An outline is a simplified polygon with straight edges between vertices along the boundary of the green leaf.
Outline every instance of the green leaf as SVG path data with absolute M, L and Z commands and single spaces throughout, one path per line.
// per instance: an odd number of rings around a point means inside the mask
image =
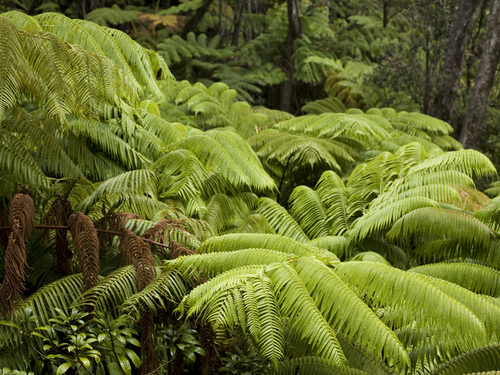
M 75 364 L 68 362 L 65 363 L 59 366 L 57 370 L 56 375 L 60 375 L 64 374 L 67 370 L 73 366 Z
M 121 354 L 117 354 L 120 366 L 125 373 L 127 375 L 131 375 L 131 368 L 129 360 L 123 355 Z
M 127 356 L 128 356 L 135 366 L 137 368 L 139 368 L 141 364 L 141 360 L 133 350 L 125 348 L 124 351 Z M 139 346 L 138 344 L 137 346 Z

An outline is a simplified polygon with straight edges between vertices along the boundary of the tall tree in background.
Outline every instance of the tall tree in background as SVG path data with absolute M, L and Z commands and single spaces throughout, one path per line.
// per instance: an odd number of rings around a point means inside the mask
M 429 114 L 442 120 L 449 122 L 453 106 L 458 90 L 464 62 L 465 58 L 465 51 L 474 27 L 475 20 L 478 14 L 480 7 L 484 0 L 462 0 L 459 5 L 456 16 L 454 20 L 450 36 L 449 43 L 444 63 L 438 83 L 437 91 L 430 109 Z
M 490 10 L 490 13 L 486 35 L 478 71 L 472 92 L 465 122 L 460 135 L 460 142 L 467 148 L 474 148 L 478 146 L 483 129 L 489 95 L 493 84 L 494 77 L 500 56 L 500 0 L 493 0 Z
M 291 101 L 293 93 L 293 76 L 294 72 L 292 60 L 293 48 L 293 41 L 302 37 L 302 25 L 300 17 L 300 5 L 299 0 L 287 0 L 288 23 L 288 31 L 285 46 L 285 60 L 289 62 L 290 69 L 285 70 L 289 79 L 281 83 L 280 91 L 280 104 L 279 108 L 280 110 L 289 112 L 291 108 Z

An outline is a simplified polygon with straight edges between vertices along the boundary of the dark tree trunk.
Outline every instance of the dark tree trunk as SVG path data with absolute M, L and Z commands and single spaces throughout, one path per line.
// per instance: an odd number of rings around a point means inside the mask
M 287 57 L 290 61 L 293 50 L 292 45 L 294 40 L 302 37 L 302 30 L 300 16 L 300 4 L 298 0 L 287 0 L 287 6 L 288 20 L 289 24 L 288 27 L 288 31 L 286 41 L 287 53 Z
M 384 1 L 383 4 L 383 27 L 386 28 L 389 21 L 389 1 Z
M 491 6 L 488 24 L 480 62 L 477 74 L 473 88 L 465 122 L 460 135 L 460 142 L 467 148 L 478 148 L 482 134 L 488 101 L 500 55 L 500 0 L 494 0 Z
M 293 47 L 293 41 L 302 37 L 302 30 L 300 16 L 300 4 L 298 0 L 287 0 L 287 4 L 288 22 L 289 22 L 285 48 L 285 60 L 289 62 L 290 69 L 286 71 L 288 80 L 281 83 L 280 88 L 280 104 L 279 109 L 287 112 L 291 112 L 291 108 L 293 91 L 293 78 L 294 70 L 292 61 Z
M 201 20 L 206 12 L 207 12 L 209 7 L 213 1 L 214 0 L 203 0 L 203 3 L 201 7 L 197 9 L 196 13 L 194 15 L 186 24 L 180 36 L 184 39 L 186 39 L 188 33 L 194 30 Z
M 238 47 L 241 28 L 243 11 L 244 9 L 244 0 L 239 0 L 238 2 L 236 15 L 234 23 L 234 30 L 232 40 L 232 45 L 236 47 Z
M 424 84 L 423 107 L 423 113 L 428 115 L 429 109 L 431 89 L 431 84 L 430 51 L 430 35 L 431 31 L 429 26 L 431 21 L 430 6 L 429 0 L 427 0 L 426 5 L 426 18 L 425 39 L 425 61 Z
M 432 103 L 429 114 L 442 120 L 449 122 L 453 106 L 458 90 L 464 62 L 465 58 L 465 51 L 474 28 L 474 24 L 483 0 L 461 0 L 457 12 L 450 34 L 449 45 L 439 79 L 437 88 L 437 92 Z

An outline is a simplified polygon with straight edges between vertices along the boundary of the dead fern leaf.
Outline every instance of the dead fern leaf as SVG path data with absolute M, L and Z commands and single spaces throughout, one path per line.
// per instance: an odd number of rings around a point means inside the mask
M 68 223 L 72 237 L 76 244 L 79 263 L 82 270 L 83 278 L 83 293 L 96 285 L 98 281 L 98 276 L 100 267 L 99 260 L 99 244 L 97 232 L 90 218 L 89 218 L 81 212 L 79 212 L 69 217 Z

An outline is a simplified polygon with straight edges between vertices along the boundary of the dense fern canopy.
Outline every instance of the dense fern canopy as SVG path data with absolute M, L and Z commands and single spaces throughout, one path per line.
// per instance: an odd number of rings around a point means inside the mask
M 221 37 L 193 32 L 157 43 L 157 51 L 144 47 L 122 31 L 105 25 L 130 22 L 141 12 L 114 8 L 88 14 L 88 20 L 71 19 L 58 13 L 43 13 L 34 17 L 15 11 L 0 14 L 0 316 L 0 367 L 44 373 L 132 373 L 135 366 L 141 374 L 173 373 L 173 366 L 203 369 L 233 365 L 235 348 L 262 373 L 423 374 L 457 374 L 498 369 L 500 322 L 500 230 L 498 198 L 491 199 L 475 187 L 478 179 L 495 178 L 497 171 L 488 157 L 475 150 L 466 150 L 450 135 L 453 129 L 445 122 L 420 113 L 368 107 L 359 86 L 372 67 L 368 63 L 340 61 L 329 52 L 311 52 L 304 40 L 308 35 L 333 36 L 323 10 L 312 6 L 310 23 L 304 25 L 304 38 L 294 42 L 291 57 L 297 67 L 292 76 L 302 83 L 325 81 L 330 98 L 306 104 L 303 117 L 254 105 L 252 96 L 270 82 L 283 83 L 286 69 L 268 66 L 268 76 L 240 72 L 237 62 L 260 51 L 270 35 L 262 34 L 233 56 L 233 47 L 217 49 Z M 174 68 L 184 57 L 195 66 L 206 65 L 220 81 L 175 81 L 165 61 Z M 201 7 L 201 2 L 185 2 L 165 13 L 143 16 L 154 34 L 161 23 L 169 33 L 178 26 L 180 14 Z M 286 17 L 286 7 L 278 6 L 269 13 L 277 33 Z M 344 39 L 343 46 L 370 55 L 369 48 Z M 225 53 L 227 64 L 218 64 L 210 59 L 217 53 Z M 351 22 L 373 28 L 372 20 L 357 17 Z M 213 22 L 211 7 L 199 27 Z M 488 192 L 495 196 L 496 184 Z

